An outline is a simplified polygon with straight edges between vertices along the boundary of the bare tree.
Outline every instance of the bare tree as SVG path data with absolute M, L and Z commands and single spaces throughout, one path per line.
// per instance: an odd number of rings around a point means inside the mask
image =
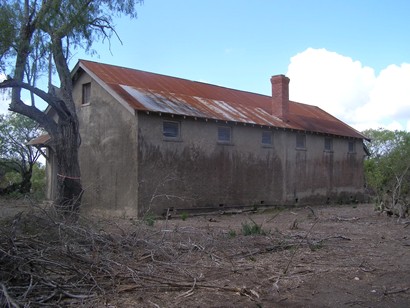
M 9 110 L 31 118 L 47 131 L 50 137 L 49 148 L 57 157 L 58 190 L 56 204 L 60 210 L 70 213 L 78 211 L 81 203 L 82 189 L 78 153 L 80 142 L 78 122 L 72 91 L 72 81 L 68 61 L 71 55 L 70 51 L 79 48 L 83 48 L 90 52 L 93 41 L 100 39 L 110 39 L 112 35 L 116 33 L 112 23 L 112 16 L 126 15 L 132 18 L 136 17 L 136 4 L 143 2 L 139 0 L 112 1 L 106 0 L 32 0 L 16 1 L 0 0 L 0 68 L 10 71 L 12 77 L 8 76 L 6 80 L 0 82 L 0 89 L 11 89 L 11 98 Z M 50 54 L 50 62 L 56 70 L 60 83 L 59 87 L 53 86 L 50 80 L 48 90 L 37 87 L 36 82 L 38 76 L 48 70 L 47 61 Z M 28 91 L 31 96 L 35 96 L 44 101 L 57 116 L 57 121 L 48 113 L 39 109 L 32 98 L 30 104 L 26 104 L 22 98 L 22 90 Z

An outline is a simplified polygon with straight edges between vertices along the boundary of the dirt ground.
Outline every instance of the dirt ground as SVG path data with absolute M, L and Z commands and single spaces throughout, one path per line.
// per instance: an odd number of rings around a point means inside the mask
M 91 302 L 84 301 L 80 305 L 94 307 L 410 307 L 410 231 L 409 220 L 400 220 L 375 212 L 370 204 L 307 207 L 282 210 L 260 210 L 256 213 L 246 213 L 231 215 L 223 214 L 161 220 L 155 220 L 153 226 L 144 226 L 143 233 L 134 228 L 141 228 L 141 222 L 132 219 L 118 218 L 110 220 L 109 232 L 114 236 L 116 232 L 134 232 L 135 237 L 143 237 L 145 250 L 133 255 L 136 260 L 133 282 L 118 284 L 114 293 L 96 298 Z M 242 232 L 244 224 L 250 226 L 256 224 L 261 228 L 262 234 L 245 236 Z M 119 249 L 118 255 L 128 253 Z
M 402 221 L 376 213 L 370 204 L 362 204 L 357 206 L 332 206 L 294 209 L 277 212 L 267 211 L 255 214 L 224 215 L 188 218 L 184 221 L 169 221 L 170 228 L 201 228 L 218 229 L 225 234 L 234 231 L 240 235 L 243 223 L 250 223 L 250 218 L 267 231 L 268 235 L 240 236 L 242 241 L 253 241 L 260 236 L 266 238 L 265 247 L 269 247 L 269 241 L 277 232 L 292 238 L 300 238 L 300 242 L 309 244 L 277 252 L 266 251 L 260 247 L 253 248 L 228 270 L 223 270 L 215 280 L 222 279 L 226 285 L 255 291 L 255 296 L 249 297 L 236 293 L 196 291 L 189 297 L 176 299 L 179 294 L 169 294 L 169 298 L 159 297 L 157 304 L 161 307 L 171 306 L 200 307 L 359 307 L 410 307 L 410 227 Z M 247 270 L 235 270 L 236 266 Z

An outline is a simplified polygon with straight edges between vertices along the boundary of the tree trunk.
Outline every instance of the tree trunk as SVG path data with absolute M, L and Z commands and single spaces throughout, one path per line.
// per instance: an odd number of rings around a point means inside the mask
M 52 37 L 52 52 L 55 65 L 59 76 L 60 82 L 59 94 L 57 95 L 60 99 L 55 106 L 59 114 L 58 127 L 58 134 L 50 136 L 55 139 L 54 144 L 54 148 L 57 159 L 57 198 L 56 203 L 57 207 L 63 214 L 72 215 L 78 214 L 80 208 L 83 191 L 82 188 L 78 152 L 80 144 L 80 138 L 77 114 L 72 92 L 73 88 L 71 74 L 64 53 L 62 38 L 57 35 Z
M 60 126 L 60 136 L 58 136 L 54 147 L 55 149 L 57 160 L 57 196 L 56 205 L 58 210 L 67 215 L 78 214 L 80 208 L 83 191 L 82 187 L 78 154 L 79 143 L 78 138 L 79 138 L 78 125 L 72 118 L 71 120 Z
M 31 188 L 32 167 L 32 165 L 31 164 L 28 170 L 22 173 L 22 182 L 20 183 L 20 187 L 19 189 L 20 193 L 25 194 L 30 192 Z

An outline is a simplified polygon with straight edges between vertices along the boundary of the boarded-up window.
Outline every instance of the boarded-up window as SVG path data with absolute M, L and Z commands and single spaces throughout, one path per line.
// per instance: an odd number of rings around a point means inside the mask
M 327 151 L 333 151 L 333 139 L 329 137 L 325 137 L 324 142 L 324 150 Z
M 163 135 L 165 139 L 179 139 L 180 137 L 180 123 L 175 121 L 164 121 L 163 124 Z
M 90 103 L 91 91 L 91 83 L 86 83 L 82 85 L 82 104 L 88 104 Z
M 348 144 L 348 153 L 354 153 L 356 152 L 355 147 L 355 141 L 349 141 Z
M 296 134 L 296 148 L 299 149 L 306 149 L 306 135 L 302 134 Z
M 232 134 L 231 127 L 227 127 L 223 126 L 224 127 L 218 127 L 218 142 L 225 143 L 231 143 L 232 141 Z
M 273 142 L 273 135 L 271 131 L 263 131 L 262 134 L 262 145 L 267 146 L 272 146 Z

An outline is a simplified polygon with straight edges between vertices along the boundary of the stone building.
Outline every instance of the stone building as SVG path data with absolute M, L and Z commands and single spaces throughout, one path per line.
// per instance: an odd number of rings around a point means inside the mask
M 363 161 L 365 154 L 363 143 L 365 136 L 316 106 L 289 101 L 289 79 L 282 75 L 271 77 L 272 96 L 263 95 L 116 66 L 81 60 L 73 70 L 74 96 L 79 116 L 81 137 L 80 160 L 84 193 L 83 208 L 105 214 L 142 216 L 148 212 L 160 214 L 171 208 L 187 211 L 200 211 L 241 206 L 309 204 L 361 200 L 364 186 Z M 56 179 L 50 171 L 50 188 Z

